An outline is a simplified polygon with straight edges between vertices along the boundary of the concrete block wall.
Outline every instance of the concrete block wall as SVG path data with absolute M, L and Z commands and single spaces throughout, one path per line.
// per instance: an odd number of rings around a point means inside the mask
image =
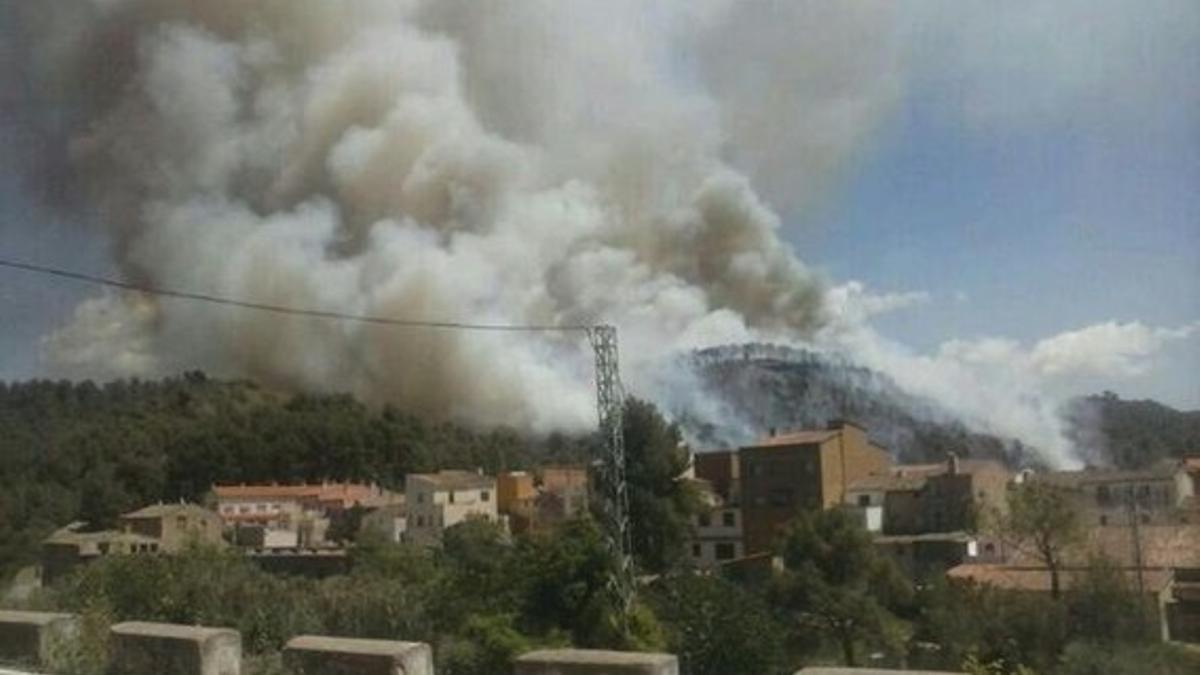
M 126 622 L 111 626 L 108 674 L 119 675 L 240 675 L 242 652 L 241 635 L 233 629 L 141 622 Z M 283 654 L 283 666 L 288 675 L 435 675 L 431 646 L 421 643 L 312 636 L 300 636 L 288 641 Z M 679 675 L 678 658 L 669 654 L 563 649 L 535 651 L 519 657 L 514 664 L 514 675 Z M 78 633 L 78 617 L 68 614 L 0 611 L 0 662 L 40 668 L 50 667 L 52 653 L 57 645 L 70 642 Z
M 515 675 L 679 675 L 678 659 L 673 655 L 658 653 L 637 653 L 596 650 L 559 649 L 535 651 L 525 654 L 516 660 L 514 671 Z
M 432 651 L 429 645 L 422 643 L 326 637 L 322 636 L 300 636 L 288 641 L 283 654 L 284 668 L 292 675 L 430 675 L 434 674 Z
M 33 666 L 49 665 L 57 648 L 65 645 L 76 636 L 78 628 L 78 619 L 71 614 L 15 611 L 0 611 L 0 662 Z
M 180 675 L 240 675 L 242 649 L 240 633 L 229 629 L 140 622 L 126 622 L 112 626 L 110 636 L 110 672 L 114 675 L 163 675 L 168 673 Z

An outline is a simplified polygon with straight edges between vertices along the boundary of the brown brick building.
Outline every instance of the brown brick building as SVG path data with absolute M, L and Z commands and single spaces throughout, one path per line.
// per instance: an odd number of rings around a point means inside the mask
M 835 421 L 825 430 L 802 431 L 770 436 L 755 445 L 741 448 L 738 456 L 744 518 L 745 551 L 751 554 L 770 550 L 778 531 L 802 509 L 817 510 L 842 505 L 847 486 L 859 478 L 884 471 L 892 463 L 887 452 L 871 443 L 865 430 L 849 421 Z
M 740 464 L 737 450 L 723 450 L 698 453 L 693 456 L 693 465 L 695 476 L 705 481 L 711 486 L 713 493 L 726 503 L 739 503 L 741 491 L 740 480 Z

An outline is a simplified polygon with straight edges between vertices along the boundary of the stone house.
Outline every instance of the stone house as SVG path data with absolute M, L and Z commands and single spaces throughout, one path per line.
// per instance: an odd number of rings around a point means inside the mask
M 475 472 L 453 470 L 424 474 L 409 474 L 406 479 L 406 507 L 407 511 L 405 540 L 420 545 L 439 545 L 444 530 L 471 517 L 480 517 L 492 521 L 498 520 L 495 478 Z

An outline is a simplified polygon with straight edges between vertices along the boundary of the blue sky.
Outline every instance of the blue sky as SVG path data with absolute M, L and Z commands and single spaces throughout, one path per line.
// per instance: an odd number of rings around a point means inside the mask
M 1200 65 L 1200 30 L 1195 11 L 1174 3 L 1155 3 L 1162 16 L 1103 29 L 1122 33 L 1108 42 L 1074 41 L 1075 54 L 1055 60 L 1048 51 L 1070 49 L 1069 12 L 999 44 L 971 46 L 983 68 L 919 65 L 901 101 L 884 121 L 839 190 L 817 213 L 791 217 L 791 238 L 802 256 L 824 268 L 836 280 L 857 279 L 878 292 L 926 291 L 931 301 L 875 319 L 880 333 L 925 353 L 947 340 L 1004 336 L 1027 345 L 1058 333 L 1112 320 L 1176 328 L 1200 320 L 1200 111 L 1197 107 Z M 1144 375 L 1103 383 L 1128 396 L 1158 396 L 1177 405 L 1200 408 L 1200 335 L 1165 346 Z M 942 45 L 918 47 L 917 61 L 946 55 Z M 1106 63 L 1104 73 L 1070 72 L 1093 59 Z M 1101 23 L 1125 21 L 1131 12 L 1116 12 Z M 1007 61 L 1018 57 L 1038 64 L 1028 69 Z

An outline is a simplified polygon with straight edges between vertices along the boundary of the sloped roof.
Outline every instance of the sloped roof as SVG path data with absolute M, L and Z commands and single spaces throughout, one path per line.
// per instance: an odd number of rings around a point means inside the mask
M 1171 480 L 1182 470 L 1186 470 L 1182 463 L 1171 461 L 1159 463 L 1144 469 L 1132 470 L 1105 469 L 1093 468 L 1071 471 L 1058 471 L 1032 474 L 1030 479 L 1068 488 L 1078 488 L 1089 485 L 1161 480 Z
M 942 542 L 967 543 L 978 538 L 964 531 L 954 531 L 952 532 L 937 532 L 909 535 L 878 535 L 872 540 L 878 544 L 908 544 L 930 542 Z
M 1051 576 L 1048 570 L 1042 567 L 1018 567 L 1000 564 L 978 564 L 969 563 L 956 566 L 947 571 L 948 577 L 1011 590 L 1046 592 L 1051 591 Z M 1173 574 L 1168 570 L 1143 569 L 1141 577 L 1147 591 L 1156 593 L 1160 592 L 1170 584 Z M 1066 591 L 1086 577 L 1087 570 L 1082 568 L 1064 569 L 1060 574 L 1060 582 Z M 1133 569 L 1122 569 L 1132 588 L 1137 584 L 1137 572 Z
M 161 503 L 142 508 L 122 515 L 122 518 L 130 519 L 163 518 L 181 514 L 200 515 L 219 517 L 215 512 L 194 504 L 180 503 Z
M 749 447 L 781 447 L 812 444 L 820 444 L 837 436 L 841 432 L 838 430 L 804 430 L 779 434 L 762 438 Z
M 268 484 L 250 485 L 214 485 L 212 489 L 219 499 L 269 499 L 288 500 L 312 499 L 320 501 L 364 501 L 376 496 L 377 489 L 372 486 L 358 483 L 323 483 L 321 484 L 283 485 Z
M 948 463 L 938 463 L 899 465 L 891 467 L 883 471 L 871 474 L 852 481 L 847 487 L 847 491 L 915 491 L 923 488 L 928 478 L 945 474 L 949 471 Z M 1004 470 L 1003 466 L 994 460 L 978 459 L 963 459 L 958 462 L 960 474 L 972 474 L 988 469 Z
M 156 544 L 160 542 L 157 538 L 115 530 L 104 530 L 92 532 L 84 532 L 64 529 L 55 532 L 43 542 L 49 544 L 69 544 L 76 545 L 123 542 L 133 544 Z
M 1137 532 L 1141 550 L 1142 566 L 1149 568 L 1200 568 L 1200 525 L 1190 524 L 1172 525 L 1139 525 Z M 1135 560 L 1132 528 L 1122 527 L 1098 527 L 1087 531 L 1084 541 L 1068 552 L 1069 564 L 1085 565 L 1090 554 L 1101 554 L 1120 565 L 1133 567 Z M 1014 551 L 1009 562 L 1013 565 L 1031 567 L 1039 564 L 1034 556 L 1018 549 Z
M 432 483 L 438 488 L 444 490 L 486 489 L 494 486 L 495 482 L 494 478 L 476 472 L 457 470 L 444 470 L 436 473 L 416 474 L 410 474 L 413 478 Z

